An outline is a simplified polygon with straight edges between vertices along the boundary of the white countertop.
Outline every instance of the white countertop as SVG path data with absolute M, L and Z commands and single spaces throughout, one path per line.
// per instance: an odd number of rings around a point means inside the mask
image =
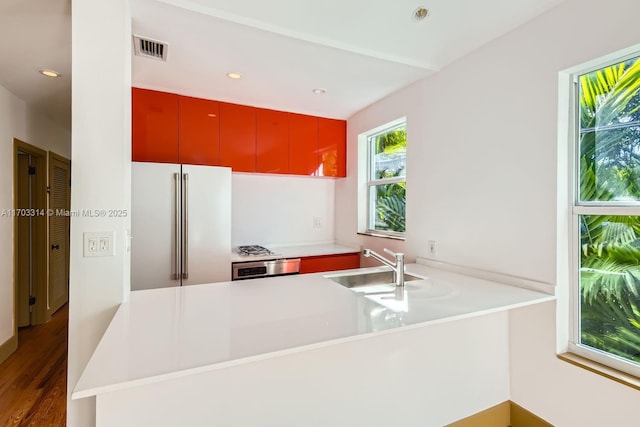
M 500 284 L 415 264 L 406 265 L 407 272 L 427 278 L 419 281 L 407 282 L 405 294 L 400 299 L 383 295 L 364 296 L 322 276 L 367 271 L 384 271 L 386 267 L 290 276 L 131 292 L 129 301 L 120 306 L 71 395 L 75 399 L 267 358 L 289 353 L 400 330 L 489 313 L 552 300 L 554 296 L 521 288 Z
M 260 256 L 248 256 L 240 255 L 234 251 L 231 257 L 231 262 L 241 262 L 285 258 L 294 258 L 316 256 L 335 255 L 360 252 L 359 248 L 336 244 L 316 244 L 314 245 L 277 246 L 266 246 L 275 254 Z

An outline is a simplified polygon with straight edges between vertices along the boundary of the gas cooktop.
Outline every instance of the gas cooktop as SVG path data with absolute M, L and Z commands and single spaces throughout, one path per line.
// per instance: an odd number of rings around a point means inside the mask
M 248 256 L 255 256 L 274 255 L 274 252 L 262 246 L 256 245 L 244 245 L 237 247 L 237 253 L 241 255 Z

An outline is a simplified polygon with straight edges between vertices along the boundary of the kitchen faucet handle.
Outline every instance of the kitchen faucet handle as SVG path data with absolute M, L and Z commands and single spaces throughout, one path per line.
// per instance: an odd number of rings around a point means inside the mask
M 388 254 L 395 258 L 397 258 L 398 255 L 403 256 L 403 254 L 401 253 L 396 253 L 387 248 L 382 249 Z

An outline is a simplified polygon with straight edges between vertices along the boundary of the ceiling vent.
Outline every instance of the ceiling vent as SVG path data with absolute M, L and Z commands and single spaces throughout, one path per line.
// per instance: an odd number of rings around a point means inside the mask
M 134 51 L 135 55 L 140 56 L 161 60 L 166 62 L 168 49 L 168 44 L 164 42 L 142 37 L 137 35 L 133 35 L 134 47 Z

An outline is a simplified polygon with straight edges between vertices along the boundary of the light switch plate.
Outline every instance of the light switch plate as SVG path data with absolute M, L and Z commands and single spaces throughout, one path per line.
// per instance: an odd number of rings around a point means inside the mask
M 112 231 L 103 231 L 101 232 L 83 232 L 83 238 L 84 242 L 83 249 L 84 257 L 105 257 L 114 256 L 114 247 L 115 233 Z

